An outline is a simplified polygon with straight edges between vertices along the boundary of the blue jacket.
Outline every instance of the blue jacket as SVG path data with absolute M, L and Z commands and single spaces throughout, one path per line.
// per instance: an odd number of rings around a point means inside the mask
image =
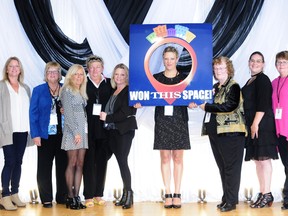
M 50 115 L 52 103 L 52 101 L 49 88 L 48 83 L 44 83 L 35 87 L 33 90 L 30 105 L 29 115 L 30 121 L 31 138 L 40 137 L 46 139 L 48 139 L 48 128 L 50 120 Z

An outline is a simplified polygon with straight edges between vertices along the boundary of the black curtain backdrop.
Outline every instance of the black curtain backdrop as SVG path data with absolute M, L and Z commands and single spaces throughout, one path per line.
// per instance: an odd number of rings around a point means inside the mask
M 92 52 L 88 42 L 86 39 L 80 44 L 67 37 L 61 30 L 54 20 L 50 0 L 14 0 L 14 3 L 19 15 L 20 20 L 27 35 L 34 47 L 37 52 L 46 63 L 50 61 L 55 61 L 59 63 L 63 69 L 61 74 L 65 75 L 70 66 L 75 63 L 79 64 L 84 65 L 87 57 L 92 54 Z
M 142 24 L 148 12 L 153 1 L 154 0 L 117 0 L 119 1 L 111 0 L 104 0 L 105 3 L 115 23 L 126 42 L 128 45 L 129 43 L 129 36 L 130 24 Z
M 205 23 L 212 23 L 213 29 L 213 57 L 224 55 L 225 56 L 231 57 L 242 44 L 246 38 L 253 26 L 256 20 L 264 2 L 264 0 L 224 0 L 215 0 L 214 4 L 207 17 Z
M 54 20 L 50 0 L 13 0 L 18 12 L 20 20 L 27 35 L 37 52 L 45 62 L 56 61 L 62 66 L 64 75 L 70 66 L 75 63 L 85 65 L 85 59 L 93 53 L 86 38 L 81 45 L 73 41 L 64 34 Z M 221 55 L 231 57 L 242 44 L 249 33 L 262 7 L 264 0 L 237 0 L 233 1 L 229 0 L 215 0 L 214 4 L 205 21 L 207 23 L 212 23 L 213 29 L 213 57 Z M 129 32 L 130 24 L 142 24 L 153 0 L 121 0 L 117 1 L 105 0 L 104 1 L 113 19 L 127 43 L 129 44 Z M 188 71 L 191 66 L 191 59 L 184 50 L 183 54 L 180 58 L 179 65 L 181 71 Z

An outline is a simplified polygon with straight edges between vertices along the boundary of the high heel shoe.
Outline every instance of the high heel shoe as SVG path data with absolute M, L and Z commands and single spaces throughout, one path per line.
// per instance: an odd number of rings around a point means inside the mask
M 131 208 L 131 207 L 133 204 L 133 191 L 127 191 L 127 197 L 125 202 L 122 207 L 123 209 L 127 209 Z
M 260 191 L 260 193 L 258 193 L 255 203 L 254 201 L 250 206 L 252 208 L 257 208 L 257 207 L 261 201 L 263 195 Z
M 172 194 L 165 194 L 165 203 L 166 203 L 166 199 L 171 199 L 171 204 L 165 204 L 164 203 L 164 208 L 172 208 L 173 207 L 172 198 Z
M 80 197 L 78 196 L 73 199 L 75 199 L 79 209 L 86 209 L 87 208 L 86 205 L 84 205 L 81 201 Z
M 257 206 L 257 208 L 262 208 L 266 206 L 270 207 L 273 203 L 274 199 L 274 198 L 271 192 L 263 194 L 262 198 L 260 202 Z
M 181 208 L 181 194 L 178 194 L 174 193 L 173 196 L 173 205 L 172 203 L 173 207 L 174 208 Z M 180 199 L 180 204 L 174 204 L 174 199 L 176 198 Z
M 75 210 L 79 210 L 79 206 L 75 199 L 76 198 L 71 198 L 67 197 L 66 202 L 66 208 L 69 208 Z
M 123 190 L 123 193 L 120 201 L 115 203 L 115 206 L 123 206 L 126 201 L 127 197 L 127 190 Z

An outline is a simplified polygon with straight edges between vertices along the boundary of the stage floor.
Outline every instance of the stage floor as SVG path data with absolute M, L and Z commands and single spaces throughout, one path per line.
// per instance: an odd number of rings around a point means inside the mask
M 64 205 L 58 205 L 53 203 L 53 207 L 49 209 L 43 208 L 41 204 L 31 205 L 33 204 L 28 204 L 26 208 L 19 208 L 15 211 L 10 211 L 0 210 L 0 215 L 3 216 L 180 216 L 184 215 L 191 216 L 215 216 L 219 215 L 232 216 L 280 216 L 288 215 L 288 210 L 285 211 L 281 210 L 281 202 L 274 203 L 270 208 L 256 209 L 251 209 L 248 204 L 242 202 L 237 205 L 237 209 L 230 212 L 226 212 L 222 213 L 216 208 L 217 203 L 208 203 L 204 204 L 192 203 L 188 203 L 182 204 L 182 209 L 167 209 L 163 208 L 163 204 L 155 202 L 141 202 L 135 203 L 132 209 L 124 210 L 120 207 L 116 207 L 112 202 L 107 202 L 106 206 L 96 206 L 82 210 L 74 210 L 66 209 Z

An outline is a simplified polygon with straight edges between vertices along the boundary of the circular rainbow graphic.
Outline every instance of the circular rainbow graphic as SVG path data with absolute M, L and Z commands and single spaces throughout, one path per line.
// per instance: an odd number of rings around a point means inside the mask
M 166 25 L 161 25 L 153 29 L 153 33 L 149 34 L 146 38 L 152 45 L 148 50 L 145 56 L 144 63 L 144 69 L 147 77 L 154 88 L 159 92 L 182 92 L 189 85 L 193 78 L 195 74 L 197 66 L 197 60 L 195 52 L 190 43 L 196 36 L 192 32 L 191 33 L 187 27 L 179 25 L 175 25 L 175 28 L 169 28 L 168 30 Z M 150 60 L 153 53 L 157 48 L 168 43 L 173 43 L 178 44 L 185 48 L 190 54 L 192 60 L 192 64 L 191 69 L 186 79 L 179 83 L 174 85 L 166 85 L 159 82 L 154 78 L 150 70 L 149 65 Z M 172 104 L 177 98 L 164 98 L 168 104 Z

